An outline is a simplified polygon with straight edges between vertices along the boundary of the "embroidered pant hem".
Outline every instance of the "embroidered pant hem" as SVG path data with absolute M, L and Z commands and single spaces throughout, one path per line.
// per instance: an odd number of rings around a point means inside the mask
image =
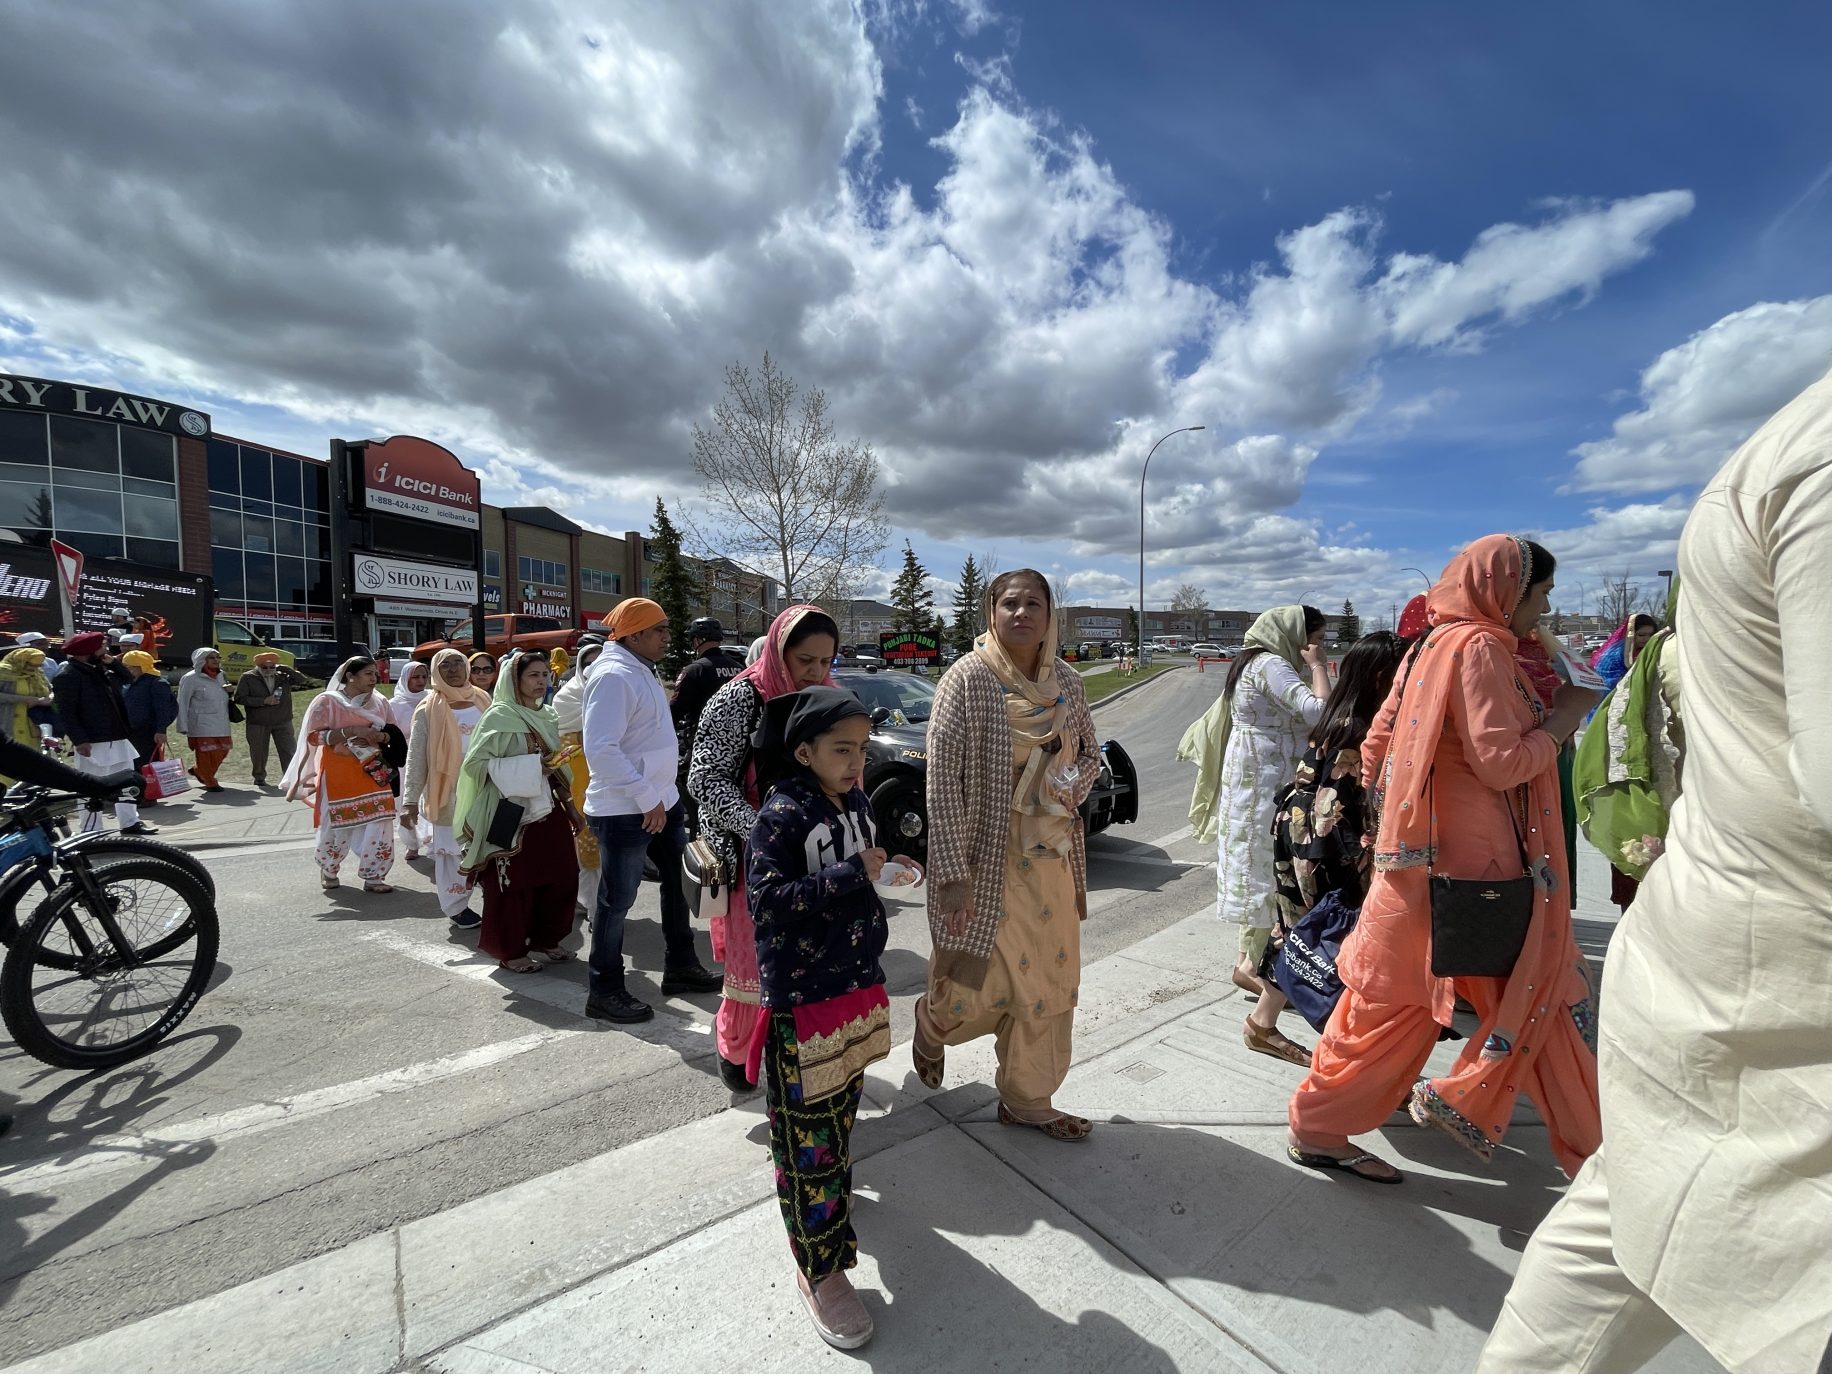
M 851 1223 L 852 1170 L 849 1142 L 863 1091 L 863 1074 L 855 1075 L 842 1090 L 811 1103 L 802 1103 L 799 1051 L 793 1012 L 771 1013 L 763 1061 L 771 1149 L 779 1206 L 797 1268 L 812 1283 L 857 1264 L 857 1239 Z
M 1068 1075 L 1072 1057 L 1074 1009 L 1044 1017 L 1020 1017 L 988 1009 L 975 1016 L 958 1019 L 936 1011 L 926 995 L 917 1002 L 917 1036 L 926 1049 L 962 1044 L 989 1034 L 994 1036 L 998 1068 L 994 1078 L 1001 1102 L 1014 1117 L 1032 1123 L 1045 1123 L 1061 1115 L 1051 1099 Z

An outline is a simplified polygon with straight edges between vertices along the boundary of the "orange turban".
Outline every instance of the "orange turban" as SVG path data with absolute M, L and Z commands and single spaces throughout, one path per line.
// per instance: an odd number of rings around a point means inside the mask
M 602 622 L 613 639 L 621 640 L 629 636 L 655 627 L 667 622 L 667 613 L 657 602 L 644 597 L 631 597 L 621 602 L 605 615 Z

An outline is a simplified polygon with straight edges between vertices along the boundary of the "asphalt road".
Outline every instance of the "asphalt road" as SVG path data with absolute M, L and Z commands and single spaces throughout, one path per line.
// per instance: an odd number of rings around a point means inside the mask
M 391 1227 L 719 1111 L 730 1103 L 713 1070 L 713 997 L 660 999 L 656 895 L 646 888 L 628 928 L 634 991 L 661 1006 L 660 1016 L 632 1032 L 585 1020 L 582 962 L 524 976 L 499 971 L 440 918 L 425 869 L 395 868 L 396 895 L 318 891 L 306 843 L 293 842 L 210 856 L 224 929 L 218 979 L 179 1035 L 147 1059 L 92 1077 L 56 1071 L 0 1046 L 0 1110 L 18 1118 L 0 1147 L 0 1348 L 18 1359 L 242 1282 Z M 1102 736 L 1120 739 L 1142 770 L 1139 822 L 1090 840 L 1090 918 L 1083 932 L 1088 962 L 1133 945 L 1211 901 L 1212 858 L 1187 839 L 1188 770 L 1174 761 L 1176 740 L 1219 690 L 1221 675 L 1183 669 L 1097 711 Z M 894 903 L 886 963 L 899 1043 L 908 1039 L 914 999 L 923 984 L 928 937 L 919 905 Z

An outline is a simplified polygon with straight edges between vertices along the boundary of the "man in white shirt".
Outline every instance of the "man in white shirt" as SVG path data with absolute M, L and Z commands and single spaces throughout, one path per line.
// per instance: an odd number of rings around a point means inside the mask
M 590 775 L 583 808 L 599 844 L 601 862 L 589 961 L 588 1017 L 625 1023 L 651 1019 L 654 1009 L 626 991 L 622 951 L 624 920 L 639 893 L 645 858 L 653 860 L 660 874 L 661 915 L 665 947 L 662 993 L 718 992 L 724 978 L 699 963 L 681 878 L 686 839 L 681 799 L 676 780 L 679 748 L 667 697 L 654 671 L 670 643 L 666 613 L 655 601 L 637 597 L 621 602 L 604 618 L 611 642 L 592 666 L 584 688 L 583 747 Z

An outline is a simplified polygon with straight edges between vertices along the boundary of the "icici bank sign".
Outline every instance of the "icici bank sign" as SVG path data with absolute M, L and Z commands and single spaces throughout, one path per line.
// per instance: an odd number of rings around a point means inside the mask
M 364 504 L 367 508 L 473 530 L 480 526 L 481 486 L 479 475 L 464 467 L 452 453 L 431 441 L 411 436 L 396 436 L 383 441 L 371 441 L 362 451 Z

